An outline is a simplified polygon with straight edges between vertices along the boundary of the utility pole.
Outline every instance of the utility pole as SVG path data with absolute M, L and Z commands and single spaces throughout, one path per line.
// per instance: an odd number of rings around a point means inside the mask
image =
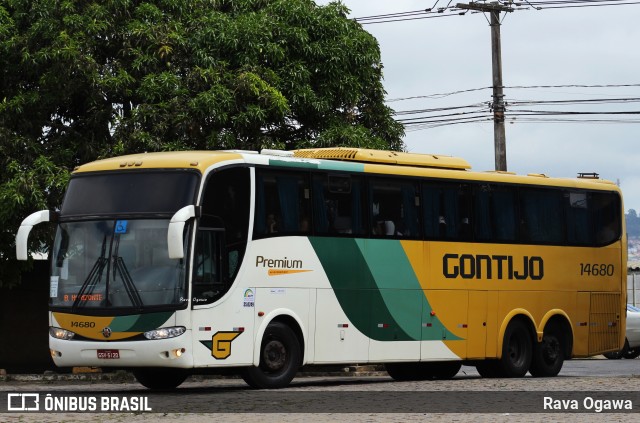
M 504 118 L 505 107 L 503 89 L 501 51 L 500 20 L 500 12 L 511 12 L 514 10 L 511 6 L 501 4 L 497 2 L 483 3 L 471 2 L 467 4 L 457 4 L 455 8 L 470 10 L 475 10 L 490 13 L 492 55 L 493 95 L 492 109 L 493 109 L 494 133 L 495 170 L 500 171 L 507 171 L 506 153 L 505 116 Z

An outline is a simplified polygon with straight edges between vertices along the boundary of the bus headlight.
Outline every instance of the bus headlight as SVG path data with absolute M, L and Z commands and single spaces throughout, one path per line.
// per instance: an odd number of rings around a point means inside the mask
M 72 332 L 61 328 L 55 327 L 50 327 L 49 330 L 50 335 L 55 338 L 58 339 L 66 340 L 70 340 L 74 337 L 75 333 Z
M 150 340 L 156 340 L 172 338 L 182 335 L 187 328 L 180 326 L 178 327 L 170 327 L 158 329 L 146 332 L 144 334 L 145 337 Z

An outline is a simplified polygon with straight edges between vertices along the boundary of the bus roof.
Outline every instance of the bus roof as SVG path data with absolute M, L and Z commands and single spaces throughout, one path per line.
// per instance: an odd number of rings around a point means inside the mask
M 307 158 L 341 160 L 370 163 L 400 165 L 435 168 L 457 169 L 462 170 L 471 168 L 471 166 L 466 160 L 455 157 L 439 155 L 410 153 L 390 151 L 343 147 L 336 148 L 303 149 L 294 151 L 294 157 Z
M 265 150 L 261 152 L 240 150 L 216 151 L 187 151 L 144 153 L 105 159 L 88 163 L 75 168 L 75 173 L 137 169 L 194 169 L 204 174 L 209 167 L 218 163 L 226 162 L 306 168 L 353 171 L 391 175 L 398 175 L 506 183 L 619 190 L 613 182 L 601 179 L 587 178 L 563 178 L 549 177 L 543 174 L 518 175 L 512 172 L 504 172 L 490 171 L 486 172 L 470 171 L 471 166 L 465 159 L 447 156 L 354 148 L 339 147 L 283 151 Z
M 110 171 L 132 169 L 196 169 L 203 173 L 212 165 L 220 162 L 234 160 L 243 160 L 243 156 L 242 152 L 236 151 L 176 151 L 172 152 L 164 152 L 144 153 L 122 156 L 99 160 L 82 165 L 73 170 L 76 172 Z

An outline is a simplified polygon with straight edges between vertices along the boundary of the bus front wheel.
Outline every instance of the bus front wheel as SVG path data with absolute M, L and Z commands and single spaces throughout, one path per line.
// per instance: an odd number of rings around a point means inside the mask
M 138 382 L 147 388 L 153 390 L 171 390 L 176 388 L 184 382 L 188 376 L 188 372 L 182 369 L 166 368 L 141 368 L 131 371 Z
M 292 329 L 287 325 L 281 322 L 271 322 L 266 329 L 262 341 L 260 351 L 260 363 L 258 367 L 253 366 L 244 369 L 241 375 L 244 380 L 249 386 L 259 389 L 276 389 L 286 387 L 295 376 L 302 361 L 300 344 L 296 335 Z

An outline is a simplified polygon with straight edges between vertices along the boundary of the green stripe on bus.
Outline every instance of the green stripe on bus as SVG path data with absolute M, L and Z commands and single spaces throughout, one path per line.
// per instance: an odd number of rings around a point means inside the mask
M 386 307 L 394 319 L 412 339 L 421 339 L 421 323 L 418 317 L 422 307 L 422 289 L 410 263 L 399 241 L 393 240 L 384 240 L 368 239 L 357 243 L 377 286 Z
M 348 318 L 362 333 L 372 339 L 382 341 L 404 341 L 421 339 L 408 334 L 399 322 L 395 320 L 379 290 L 377 285 L 358 244 L 365 241 L 352 239 L 309 237 L 310 241 L 319 258 L 333 288 L 340 305 Z
M 330 170 L 336 171 L 359 172 L 364 172 L 364 164 L 347 162 L 321 160 L 316 163 L 310 162 L 297 162 L 275 159 L 269 159 L 269 166 L 285 167 L 301 169 L 307 169 Z
M 362 333 L 372 339 L 382 341 L 421 340 L 457 340 L 461 339 L 446 328 L 438 318 L 429 314 L 432 309 L 407 256 L 399 240 L 330 238 L 310 237 L 310 241 L 327 275 L 338 300 L 348 318 Z M 429 331 L 423 329 L 422 324 L 428 317 L 430 325 Z

